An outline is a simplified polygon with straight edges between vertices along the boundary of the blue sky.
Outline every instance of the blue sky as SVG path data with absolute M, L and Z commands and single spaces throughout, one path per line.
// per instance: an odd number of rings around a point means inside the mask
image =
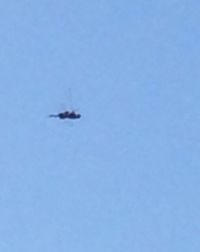
M 200 42 L 200 2 L 196 0 L 170 0 L 166 1 L 156 0 L 142 1 L 90 0 L 86 1 L 74 0 L 53 0 L 17 1 L 13 0 L 0 2 L 0 112 L 1 116 L 0 149 L 0 250 L 5 252 L 16 251 L 80 252 L 84 251 L 107 252 L 166 252 L 170 251 L 197 252 L 200 246 L 200 198 L 200 158 L 199 114 L 200 100 Z M 59 112 L 63 106 L 78 108 L 82 116 L 81 120 L 72 123 L 48 118 L 48 114 Z M 70 98 L 69 89 L 73 97 L 73 105 Z

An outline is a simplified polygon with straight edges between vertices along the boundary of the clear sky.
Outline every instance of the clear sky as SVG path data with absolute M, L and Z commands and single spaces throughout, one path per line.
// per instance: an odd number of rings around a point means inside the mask
M 200 245 L 200 136 L 199 132 L 200 124 L 200 0 L 126 0 L 122 1 L 116 0 L 11 0 L 0 2 L 0 110 L 1 120 L 0 143 L 0 250 L 4 252 L 122 252 L 198 252 Z M 48 114 L 59 112 L 62 106 L 78 108 L 83 118 L 72 123 L 48 118 Z M 73 105 L 69 97 L 69 89 L 73 97 Z

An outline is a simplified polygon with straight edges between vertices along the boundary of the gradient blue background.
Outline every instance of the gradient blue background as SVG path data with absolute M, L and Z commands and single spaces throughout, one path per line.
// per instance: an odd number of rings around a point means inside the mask
M 196 0 L 131 0 L 120 1 L 116 0 L 23 0 L 17 1 L 0 1 L 0 113 L 1 117 L 0 146 L 0 250 L 6 252 L 45 252 L 84 252 L 198 252 L 200 247 L 200 112 L 200 2 Z M 61 104 L 71 107 L 68 91 L 72 90 L 73 104 L 82 114 L 82 119 L 71 124 L 67 122 L 48 118 L 48 114 L 58 112 Z

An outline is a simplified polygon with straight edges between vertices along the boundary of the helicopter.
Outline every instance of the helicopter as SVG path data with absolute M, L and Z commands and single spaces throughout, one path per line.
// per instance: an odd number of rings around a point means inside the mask
M 64 119 L 72 119 L 72 120 L 76 119 L 80 119 L 81 115 L 82 114 L 76 113 L 76 112 L 72 110 L 73 111 L 68 111 L 69 110 L 56 114 L 50 114 L 49 117 L 54 118 L 58 118 L 63 120 Z
M 81 118 L 81 114 L 76 112 L 77 111 L 73 109 L 69 109 L 67 110 L 66 110 L 57 114 L 50 114 L 49 117 L 54 118 L 58 118 L 62 120 L 67 119 L 76 120 L 74 119 L 79 119 Z M 68 99 L 72 105 L 72 92 L 70 87 L 68 90 Z

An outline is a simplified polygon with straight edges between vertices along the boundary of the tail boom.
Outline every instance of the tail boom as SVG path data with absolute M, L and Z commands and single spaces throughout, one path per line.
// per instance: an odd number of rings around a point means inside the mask
M 57 118 L 58 116 L 59 115 L 51 114 L 48 116 L 52 118 Z

